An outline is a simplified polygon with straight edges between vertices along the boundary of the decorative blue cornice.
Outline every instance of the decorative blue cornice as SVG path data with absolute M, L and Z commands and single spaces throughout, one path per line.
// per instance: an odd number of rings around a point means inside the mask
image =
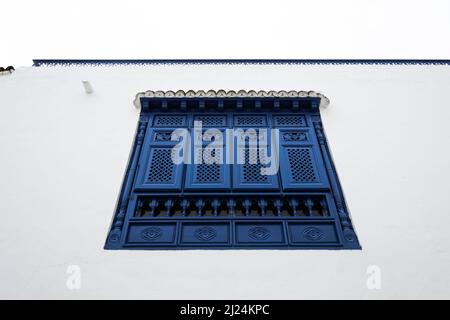
M 278 91 L 272 90 L 268 91 L 262 90 L 258 91 L 252 90 L 247 91 L 245 90 L 230 90 L 228 91 L 222 90 L 200 90 L 196 91 L 192 90 L 185 91 L 180 89 L 176 91 L 172 90 L 164 91 L 160 90 L 156 91 L 150 90 L 137 93 L 135 98 L 134 103 L 137 108 L 142 108 L 142 99 L 163 99 L 167 100 L 180 99 L 190 100 L 199 99 L 265 99 L 271 98 L 278 99 L 318 99 L 320 107 L 326 107 L 330 101 L 326 96 L 319 92 L 311 91 L 282 90 Z
M 137 65 L 188 64 L 239 64 L 252 65 L 279 64 L 283 65 L 287 64 L 300 65 L 450 65 L 450 59 L 136 59 L 111 59 L 107 60 L 73 59 L 33 59 L 33 66 L 37 67 L 42 66 L 76 66 L 91 65 L 95 66 L 106 65 Z

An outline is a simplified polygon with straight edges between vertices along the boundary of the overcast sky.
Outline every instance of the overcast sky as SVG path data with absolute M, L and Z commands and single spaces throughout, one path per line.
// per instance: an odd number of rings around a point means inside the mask
M 33 58 L 99 58 L 106 59 L 121 58 L 125 59 L 152 58 L 443 58 L 450 59 L 450 0 L 408 1 L 358 1 L 326 0 L 300 1 L 230 0 L 219 2 L 198 0 L 180 1 L 114 1 L 72 0 L 60 1 L 42 0 L 36 1 L 2 0 L 0 24 L 0 66 L 14 65 L 15 67 L 31 65 Z

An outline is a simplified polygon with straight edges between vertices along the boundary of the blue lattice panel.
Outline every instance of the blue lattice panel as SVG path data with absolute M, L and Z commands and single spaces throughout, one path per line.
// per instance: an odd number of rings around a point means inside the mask
M 239 190 L 278 190 L 278 175 L 263 175 L 260 170 L 266 166 L 258 162 L 258 152 L 257 148 L 248 148 L 243 149 L 245 163 L 241 164 L 236 163 L 233 167 L 234 169 L 234 176 L 233 185 L 234 189 Z M 235 149 L 235 153 L 237 156 L 237 149 Z
M 220 128 L 227 127 L 228 125 L 227 115 L 213 114 L 197 114 L 193 116 L 194 121 L 201 121 L 203 127 L 209 127 Z

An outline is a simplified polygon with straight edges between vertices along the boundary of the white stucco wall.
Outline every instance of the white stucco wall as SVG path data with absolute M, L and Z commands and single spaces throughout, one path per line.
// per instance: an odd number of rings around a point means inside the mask
M 450 173 L 450 103 L 447 96 L 450 86 L 450 66 L 374 66 L 238 65 L 166 65 L 164 66 L 19 68 L 12 75 L 0 77 L 0 298 L 58 298 L 237 299 L 394 298 L 450 298 L 450 210 L 448 205 Z M 331 104 L 322 113 L 325 128 L 357 234 L 363 247 L 363 251 L 273 251 L 269 250 L 169 251 L 104 251 L 103 247 L 121 185 L 139 113 L 132 104 L 135 93 L 151 89 L 222 89 L 288 89 L 320 91 L 330 98 Z M 68 291 L 66 269 L 70 264 L 81 267 L 81 289 Z M 381 267 L 381 290 L 368 290 L 366 269 L 370 265 Z M 84 93 L 81 80 L 89 80 L 96 91 L 90 95 Z

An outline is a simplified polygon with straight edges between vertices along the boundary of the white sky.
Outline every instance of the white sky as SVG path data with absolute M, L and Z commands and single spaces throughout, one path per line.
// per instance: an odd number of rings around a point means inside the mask
M 450 58 L 450 1 L 441 0 L 413 1 L 364 1 L 358 0 L 271 1 L 261 0 L 257 1 L 229 0 L 220 2 L 201 0 L 179 1 L 115 1 L 71 0 L 61 1 L 43 0 L 35 1 L 13 0 L 2 0 L 0 23 L 0 66 L 12 65 L 16 66 L 31 65 L 33 58 L 97 58 L 101 59 L 178 58 L 417 58 Z

